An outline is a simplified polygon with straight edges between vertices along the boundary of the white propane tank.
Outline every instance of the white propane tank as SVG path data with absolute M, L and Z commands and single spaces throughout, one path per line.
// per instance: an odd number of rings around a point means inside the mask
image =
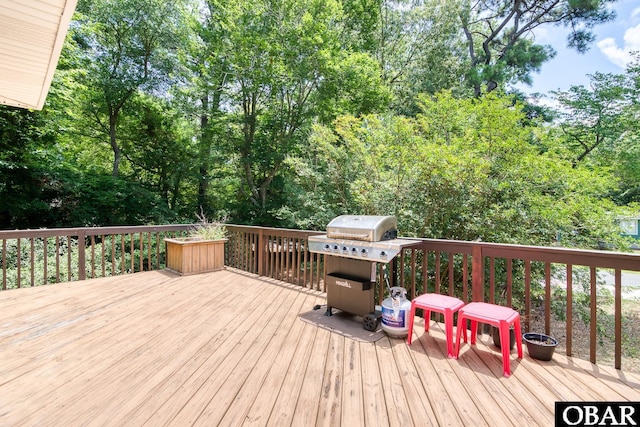
M 411 309 L 411 301 L 406 299 L 406 290 L 402 287 L 390 287 L 390 297 L 385 299 L 382 303 L 382 328 L 389 336 L 396 337 L 404 337 L 408 335 L 408 327 L 409 321 L 408 317 Z

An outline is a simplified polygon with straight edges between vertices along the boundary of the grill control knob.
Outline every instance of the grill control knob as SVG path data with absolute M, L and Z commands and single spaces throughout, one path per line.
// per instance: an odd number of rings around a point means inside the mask
M 333 245 L 335 246 L 333 248 L 334 252 L 338 252 L 339 249 L 337 245 Z
M 324 249 L 326 251 L 330 251 L 330 249 L 331 249 L 329 244 L 325 244 Z
M 366 248 L 362 248 L 361 251 L 361 256 L 365 257 L 367 256 L 367 252 Z
M 380 258 L 384 259 L 388 256 L 387 255 L 385 251 L 381 251 L 380 254 Z

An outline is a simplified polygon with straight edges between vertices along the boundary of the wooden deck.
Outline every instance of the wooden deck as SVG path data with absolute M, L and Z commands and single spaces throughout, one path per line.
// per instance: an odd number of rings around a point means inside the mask
M 519 361 L 512 352 L 512 377 L 503 378 L 499 352 L 483 337 L 475 349 L 465 344 L 458 360 L 446 358 L 446 346 L 441 328 L 434 321 L 431 333 L 423 335 L 422 322 L 416 321 L 415 341 L 410 347 L 401 339 L 383 338 L 374 343 L 359 342 L 299 320 L 298 315 L 325 301 L 322 294 L 232 270 L 182 277 L 161 271 L 0 292 L 0 426 L 39 425 L 69 426 L 86 425 L 138 426 L 183 425 L 365 426 L 452 425 L 552 425 L 555 400 L 640 400 L 640 377 L 556 354 L 552 362 L 536 362 L 526 355 Z

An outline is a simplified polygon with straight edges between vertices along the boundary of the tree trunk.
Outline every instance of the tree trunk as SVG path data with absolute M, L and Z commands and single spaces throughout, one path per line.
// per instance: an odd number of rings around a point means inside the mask
M 121 151 L 118 145 L 117 140 L 116 128 L 118 116 L 118 110 L 111 110 L 109 116 L 109 131 L 110 143 L 114 156 L 112 175 L 113 177 L 117 177 L 119 174 L 119 166 L 121 159 Z
M 209 210 L 206 202 L 206 196 L 209 185 L 209 181 L 208 177 L 209 171 L 209 162 L 210 146 L 211 144 L 208 131 L 209 121 L 209 109 L 208 96 L 206 95 L 201 98 L 202 106 L 202 113 L 200 119 L 201 131 L 199 153 L 199 166 L 198 189 L 197 200 L 198 206 L 202 208 L 206 212 Z

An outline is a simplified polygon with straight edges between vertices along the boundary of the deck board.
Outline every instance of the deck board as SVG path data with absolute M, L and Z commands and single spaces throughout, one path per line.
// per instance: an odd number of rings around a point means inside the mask
M 428 334 L 421 319 L 416 319 L 413 345 L 407 346 L 404 339 L 385 337 L 374 343 L 360 342 L 298 320 L 298 315 L 325 301 L 322 293 L 228 269 L 223 271 L 183 277 L 160 271 L 0 292 L 0 425 L 103 425 L 273 425 L 384 426 L 431 425 L 553 425 L 554 403 L 559 400 L 640 400 L 640 376 L 557 354 L 550 363 L 530 359 L 525 349 L 522 361 L 511 351 L 512 376 L 503 378 L 500 352 L 482 335 L 475 346 L 463 345 L 459 359 L 448 359 L 442 324 L 432 321 Z

